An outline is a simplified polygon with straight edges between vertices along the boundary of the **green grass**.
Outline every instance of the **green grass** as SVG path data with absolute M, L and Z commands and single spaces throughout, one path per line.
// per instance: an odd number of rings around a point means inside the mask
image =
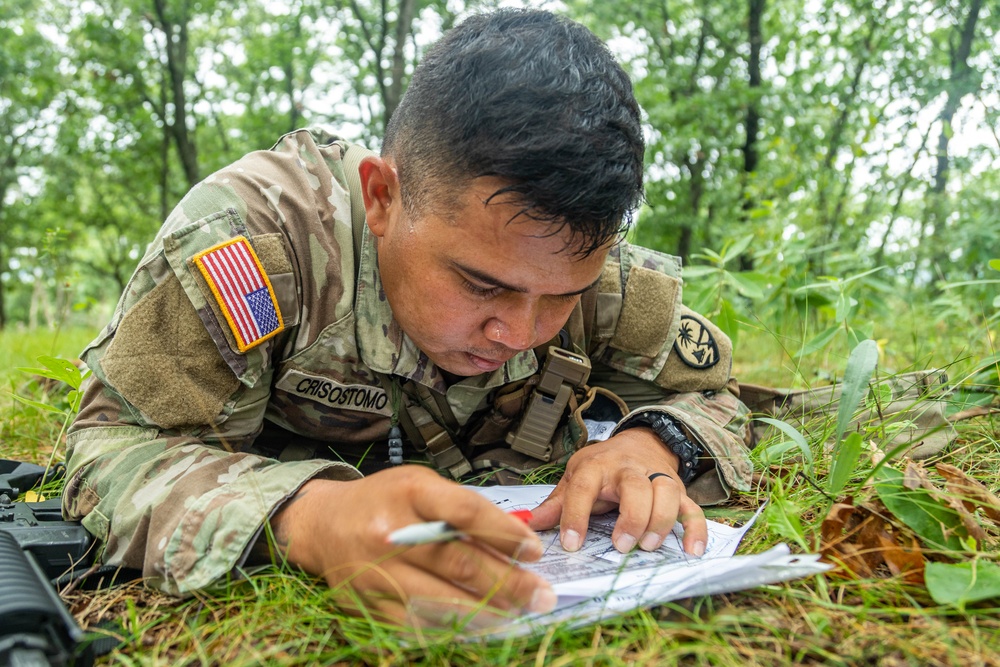
M 53 356 L 72 360 L 77 359 L 84 348 L 95 336 L 97 332 L 86 328 L 75 328 L 56 330 L 40 329 L 29 331 L 13 328 L 0 331 L 0 457 L 46 464 L 63 422 L 57 416 L 17 402 L 14 396 L 22 396 L 66 408 L 62 389 L 19 369 L 39 367 L 38 356 Z
M 909 583 L 883 565 L 863 579 L 842 571 L 737 593 L 685 600 L 576 630 L 554 627 L 540 637 L 468 644 L 452 631 L 427 632 L 414 636 L 372 620 L 340 613 L 336 592 L 303 575 L 276 566 L 182 601 L 133 584 L 102 591 L 63 591 L 63 597 L 82 626 L 118 637 L 123 644 L 97 663 L 116 665 L 525 665 L 779 665 L 1000 665 L 1000 598 L 970 603 L 961 608 L 936 603 L 922 582 Z M 809 437 L 815 464 L 812 478 L 794 457 L 765 463 L 760 453 L 776 441 L 763 441 L 755 453 L 755 489 L 710 512 L 721 519 L 746 514 L 766 498 L 775 507 L 793 509 L 800 529 L 786 527 L 777 514 L 766 513 L 745 537 L 742 552 L 760 552 L 781 541 L 816 552 L 823 548 L 822 523 L 833 501 L 823 491 L 832 456 L 823 443 Z M 843 376 L 848 351 L 832 347 L 800 361 L 783 351 L 795 347 L 766 332 L 747 331 L 741 339 L 736 370 L 740 378 L 784 387 L 822 379 L 827 374 Z M 954 465 L 996 492 L 1000 485 L 1000 419 L 995 414 L 959 423 L 960 438 L 941 456 L 925 464 L 934 483 L 942 484 L 931 465 L 938 460 Z M 968 331 L 969 341 L 940 339 L 938 346 L 883 341 L 883 354 L 897 371 L 951 364 L 954 377 L 963 377 L 976 360 L 993 354 L 991 342 L 980 332 L 979 344 Z M 61 420 L 6 399 L 0 403 L 0 435 L 5 453 L 39 461 L 49 454 Z M 3 334 L 1 376 L 14 366 L 31 365 L 38 354 L 74 356 L 94 332 Z M 999 560 L 1000 529 L 979 510 L 971 514 L 988 535 L 976 552 L 922 549 L 926 559 L 946 563 Z M 877 507 L 875 488 L 864 479 L 877 463 L 866 448 L 840 499 Z M 885 512 L 884 523 L 909 544 L 917 535 L 895 516 Z M 21 385 L 33 397 L 58 402 L 58 392 Z M 878 436 L 874 428 L 864 434 L 866 442 Z
M 78 358 L 83 349 L 96 335 L 97 331 L 89 328 L 75 327 L 67 329 L 39 329 L 28 331 L 15 328 L 0 331 L 0 382 L 7 386 L 11 380 L 18 384 L 24 382 L 27 376 L 15 369 L 21 367 L 37 367 L 37 357 L 44 355 L 60 357 L 72 360 Z

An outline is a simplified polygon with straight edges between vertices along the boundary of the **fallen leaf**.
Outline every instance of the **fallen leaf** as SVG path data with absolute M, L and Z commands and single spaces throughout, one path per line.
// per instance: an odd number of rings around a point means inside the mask
M 945 478 L 949 490 L 960 496 L 963 501 L 980 507 L 991 520 L 1000 525 L 1000 499 L 990 491 L 987 487 L 977 480 L 968 476 L 961 470 L 954 466 L 944 463 L 937 463 L 935 469 Z
M 924 583 L 924 574 L 925 560 L 921 549 L 916 539 L 911 538 L 911 543 L 909 547 L 902 546 L 889 536 L 882 532 L 879 537 L 884 559 L 893 575 L 900 576 L 908 583 L 919 585 Z
M 910 461 L 906 467 L 903 474 L 903 487 L 909 490 L 915 490 L 923 487 L 927 481 L 925 472 L 921 467 Z
M 871 460 L 873 467 L 881 463 L 886 457 L 885 452 L 872 441 L 867 441 L 867 448 L 870 454 Z
M 854 506 L 851 497 L 833 506 L 821 525 L 822 546 L 820 551 L 824 559 L 838 566 L 834 573 L 853 578 L 871 578 L 877 576 L 883 564 L 895 576 L 901 576 L 907 583 L 922 584 L 924 557 L 917 541 L 912 539 L 910 548 L 900 545 L 892 524 L 886 521 L 884 507 L 864 505 Z
M 976 540 L 977 549 L 981 548 L 984 543 L 988 540 L 987 534 L 972 514 L 963 503 L 957 494 L 952 493 L 945 495 L 942 499 L 957 513 L 968 533 L 972 537 Z

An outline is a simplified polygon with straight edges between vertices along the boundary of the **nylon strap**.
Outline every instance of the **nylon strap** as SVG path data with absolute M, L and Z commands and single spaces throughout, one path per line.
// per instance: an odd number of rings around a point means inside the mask
M 410 401 L 410 393 L 404 389 L 401 408 L 398 416 L 400 424 L 408 439 L 418 451 L 426 455 L 437 469 L 447 472 L 453 479 L 457 480 L 472 471 L 472 467 L 461 450 L 454 442 L 446 428 L 437 422 L 432 414 L 421 405 Z M 380 382 L 387 391 L 391 391 L 393 379 L 383 374 L 376 374 Z M 412 387 L 412 381 L 407 381 L 407 385 Z

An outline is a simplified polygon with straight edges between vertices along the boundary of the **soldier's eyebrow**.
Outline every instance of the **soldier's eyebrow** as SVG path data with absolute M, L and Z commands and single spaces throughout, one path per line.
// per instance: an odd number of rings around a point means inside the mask
M 513 285 L 492 276 L 484 272 L 453 261 L 452 265 L 461 272 L 485 285 L 519 293 L 527 293 L 531 290 L 525 287 Z M 592 283 L 581 289 L 565 293 L 552 295 L 559 297 L 571 297 L 581 295 L 597 285 L 600 281 L 600 277 Z

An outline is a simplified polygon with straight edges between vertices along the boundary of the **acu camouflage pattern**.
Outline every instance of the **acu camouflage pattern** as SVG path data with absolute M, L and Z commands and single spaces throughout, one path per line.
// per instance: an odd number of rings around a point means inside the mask
M 288 133 L 269 151 L 254 152 L 197 185 L 173 211 L 139 263 L 108 325 L 83 353 L 93 375 L 69 435 L 68 483 L 64 498 L 64 515 L 81 521 L 101 543 L 103 561 L 141 569 L 149 584 L 179 595 L 207 586 L 241 565 L 270 515 L 309 478 L 355 479 L 384 462 L 392 405 L 381 379 L 392 376 L 405 388 L 405 399 L 456 430 L 456 439 L 480 468 L 501 445 L 540 366 L 533 351 L 519 354 L 493 373 L 464 379 L 450 387 L 439 369 L 398 328 L 382 290 L 373 238 L 365 227 L 352 225 L 351 195 L 344 162 L 348 144 L 322 128 Z M 671 351 L 681 314 L 678 260 L 622 243 L 610 256 L 600 285 L 586 294 L 566 325 L 574 351 L 588 353 L 594 368 L 589 384 L 619 395 L 618 414 L 641 408 L 667 411 L 714 457 L 717 466 L 691 484 L 691 495 L 704 504 L 724 500 L 732 489 L 749 489 L 750 467 L 744 445 L 751 439 L 746 410 L 734 395 L 727 359 L 707 371 L 671 370 Z M 272 283 L 286 329 L 242 354 L 199 271 L 190 261 L 195 254 L 240 235 L 249 239 Z M 587 440 L 580 420 L 573 418 L 559 434 L 566 457 Z M 513 469 L 539 465 L 521 460 Z M 639 315 L 656 318 L 652 328 Z

